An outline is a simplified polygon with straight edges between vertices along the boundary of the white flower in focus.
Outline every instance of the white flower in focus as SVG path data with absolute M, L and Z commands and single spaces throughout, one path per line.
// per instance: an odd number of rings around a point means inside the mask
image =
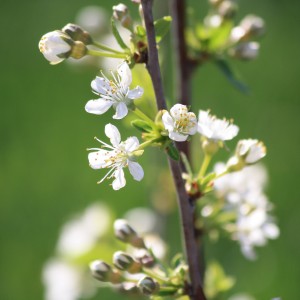
M 43 36 L 42 37 L 39 43 L 39 49 L 40 51 L 49 62 L 54 65 L 59 63 L 69 56 L 71 52 L 72 48 L 71 46 L 73 42 L 71 38 L 66 34 L 61 31 L 56 30 L 48 33 Z
M 76 217 L 65 223 L 61 231 L 57 246 L 57 251 L 60 255 L 64 257 L 71 258 L 78 257 L 85 254 L 92 249 L 99 240 L 107 231 L 110 225 L 111 221 L 110 217 L 110 213 L 107 207 L 102 204 L 95 203 L 89 206 L 81 215 Z
M 209 111 L 205 111 L 201 110 L 199 111 L 198 126 L 198 132 L 202 135 L 208 139 L 216 141 L 221 141 L 230 140 L 235 137 L 238 133 L 239 129 L 238 126 L 232 124 L 228 121 L 224 119 L 225 120 L 217 119 L 216 117 L 209 114 Z
M 87 150 L 96 150 L 98 151 L 89 153 L 88 157 L 90 166 L 94 169 L 110 168 L 109 172 L 105 175 L 103 179 L 98 182 L 99 183 L 103 182 L 104 179 L 109 178 L 115 178 L 112 184 L 113 190 L 118 190 L 126 185 L 123 168 L 128 167 L 131 174 L 135 180 L 140 181 L 144 176 L 144 172 L 142 168 L 138 163 L 134 161 L 134 151 L 138 150 L 139 144 L 139 140 L 135 137 L 129 137 L 126 141 L 122 142 L 121 137 L 119 131 L 115 126 L 111 124 L 107 124 L 105 127 L 105 132 L 106 136 L 110 139 L 112 146 L 105 143 L 98 139 L 97 140 L 102 144 L 105 149 L 97 148 L 92 148 Z
M 261 142 L 255 139 L 248 139 L 246 140 L 240 140 L 238 143 L 236 150 L 236 155 L 243 158 L 246 164 L 253 164 L 260 160 L 261 159 L 266 155 L 266 149 L 265 145 Z
M 92 282 L 85 273 L 84 269 L 70 264 L 64 261 L 57 259 L 52 259 L 46 263 L 43 269 L 43 281 L 45 288 L 45 300 L 56 300 L 60 299 L 69 300 L 76 300 L 80 299 L 85 296 L 91 296 L 95 291 L 95 287 L 92 286 Z
M 123 62 L 117 69 L 117 73 L 115 76 L 112 72 L 113 80 L 110 80 L 106 77 L 102 73 L 103 77 L 96 77 L 96 79 L 92 81 L 91 86 L 95 94 L 99 95 L 101 97 L 96 100 L 89 100 L 84 109 L 89 113 L 100 115 L 105 113 L 112 105 L 116 111 L 115 115 L 112 117 L 115 119 L 121 119 L 125 117 L 128 113 L 128 106 L 132 104 L 133 100 L 140 98 L 143 94 L 143 89 L 138 86 L 134 89 L 130 91 L 129 87 L 132 81 L 132 76 L 131 71 L 127 63 Z
M 170 113 L 167 111 L 163 112 L 162 121 L 166 130 L 168 130 L 169 134 L 169 138 L 175 141 L 179 142 L 186 141 L 189 135 L 194 135 L 197 131 L 197 120 L 195 114 L 192 112 L 188 112 L 187 106 L 180 104 L 176 104 L 170 109 Z

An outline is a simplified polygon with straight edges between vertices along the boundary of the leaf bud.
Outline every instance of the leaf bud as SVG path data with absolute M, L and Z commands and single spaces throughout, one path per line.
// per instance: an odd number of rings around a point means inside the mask
M 89 266 L 92 274 L 94 278 L 98 280 L 103 282 L 120 283 L 121 281 L 121 274 L 117 271 L 112 269 L 111 266 L 104 262 L 100 260 L 96 260 L 92 262 L 91 262 Z
M 141 271 L 142 269 L 141 263 L 138 263 L 140 262 L 134 260 L 130 255 L 126 253 L 121 251 L 118 251 L 114 253 L 113 258 L 113 262 L 114 266 L 120 270 L 129 272 L 130 273 L 137 273 Z
M 236 58 L 243 60 L 252 60 L 256 58 L 258 56 L 260 47 L 259 43 L 255 42 L 244 42 L 230 49 L 228 53 L 233 57 Z
M 74 41 L 80 41 L 86 45 L 92 44 L 93 42 L 91 37 L 90 34 L 78 25 L 70 23 L 68 24 L 62 28 L 62 31 L 69 35 Z
M 159 289 L 159 284 L 152 278 L 148 276 L 144 276 L 146 277 L 141 278 L 138 283 L 138 286 L 140 290 L 143 294 L 148 296 L 151 295 L 155 294 Z
M 132 20 L 129 14 L 129 11 L 127 6 L 121 3 L 113 7 L 113 17 L 121 23 L 123 27 L 127 28 L 128 29 L 132 29 Z
M 137 248 L 145 248 L 144 240 L 140 237 L 139 237 L 135 230 L 130 226 L 126 220 L 122 219 L 119 219 L 114 222 L 114 232 L 116 237 L 120 240 L 126 243 L 128 243 Z

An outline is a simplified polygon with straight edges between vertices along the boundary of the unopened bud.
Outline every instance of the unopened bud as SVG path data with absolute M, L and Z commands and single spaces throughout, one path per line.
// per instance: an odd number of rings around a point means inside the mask
M 70 56 L 72 51 L 72 48 L 74 44 L 74 42 L 68 35 L 61 31 L 58 30 L 47 33 L 41 39 L 39 43 L 39 49 L 40 51 L 49 62 L 54 65 L 59 63 Z
M 202 147 L 205 154 L 208 155 L 212 156 L 213 155 L 218 151 L 220 147 L 220 143 L 217 141 L 206 139 L 205 138 L 202 142 Z
M 117 271 L 112 269 L 112 267 L 106 263 L 100 260 L 97 260 L 90 263 L 90 269 L 94 278 L 98 280 L 103 282 L 120 283 L 121 281 L 121 276 L 120 272 Z
M 119 219 L 114 222 L 114 228 L 115 236 L 120 240 L 133 246 L 137 248 L 145 248 L 144 240 L 140 237 L 139 237 L 135 230 L 129 225 L 127 221 L 122 219 Z
M 258 55 L 260 46 L 259 43 L 255 42 L 244 42 L 230 49 L 228 53 L 233 57 L 244 60 L 251 60 L 255 59 Z
M 138 286 L 141 292 L 145 295 L 152 295 L 156 293 L 159 289 L 159 284 L 152 278 L 148 276 L 144 276 L 138 283 Z
M 132 27 L 132 20 L 129 14 L 129 11 L 127 6 L 121 3 L 113 7 L 113 17 L 121 23 L 124 28 L 131 29 Z
M 69 35 L 74 41 L 80 41 L 86 45 L 92 44 L 93 42 L 91 37 L 90 34 L 79 26 L 75 24 L 70 23 L 63 27 L 62 31 Z
M 247 37 L 257 37 L 263 35 L 265 32 L 265 23 L 263 19 L 257 16 L 253 15 L 248 15 L 241 21 L 240 26 L 245 30 Z
M 131 282 L 124 282 L 117 286 L 117 290 L 121 293 L 123 293 L 127 295 L 139 295 L 141 294 L 139 289 L 136 284 L 137 283 Z
M 234 17 L 236 13 L 238 8 L 237 4 L 231 1 L 224 0 L 218 7 L 218 13 L 224 18 L 229 19 Z
M 145 249 L 137 249 L 134 253 L 135 258 L 144 266 L 150 268 L 155 264 L 155 261 L 152 255 Z
M 115 253 L 114 252 L 113 261 L 114 266 L 120 270 L 129 272 L 130 273 L 137 273 L 141 271 L 142 269 L 141 263 L 135 260 L 128 254 L 121 251 L 119 251 Z
M 87 54 L 87 48 L 85 44 L 83 42 L 79 41 L 75 41 L 72 47 L 72 50 L 70 56 L 71 57 L 75 59 L 79 59 L 83 57 Z

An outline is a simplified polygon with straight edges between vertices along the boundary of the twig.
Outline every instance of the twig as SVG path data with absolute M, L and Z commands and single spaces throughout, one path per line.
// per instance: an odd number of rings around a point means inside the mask
M 184 183 L 181 175 L 182 173 L 179 163 L 169 158 L 169 162 L 177 192 L 177 196 L 183 232 L 185 250 L 189 267 L 190 278 L 191 282 L 191 289 L 190 298 L 194 300 L 206 300 L 202 287 L 202 283 L 198 266 L 199 266 L 199 261 L 197 245 L 193 221 L 194 209 L 193 204 L 190 200 L 185 190 Z M 153 22 L 152 5 L 154 0 L 141 0 L 144 16 L 148 42 L 148 60 L 146 65 L 151 78 L 155 93 L 156 96 L 157 106 L 159 110 L 166 109 L 166 103 L 162 83 L 161 75 L 155 38 L 155 31 Z

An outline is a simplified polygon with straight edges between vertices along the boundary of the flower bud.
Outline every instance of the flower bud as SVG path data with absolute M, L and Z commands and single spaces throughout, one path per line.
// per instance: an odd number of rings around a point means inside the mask
M 140 291 L 136 284 L 137 283 L 131 282 L 124 282 L 117 286 L 117 290 L 121 293 L 123 293 L 127 295 L 132 295 L 132 296 L 136 295 L 140 295 Z
M 121 281 L 121 274 L 117 271 L 112 269 L 111 266 L 104 262 L 100 260 L 97 260 L 90 263 L 90 269 L 94 278 L 98 280 L 103 282 L 120 283 Z
M 121 23 L 124 28 L 131 29 L 132 27 L 132 20 L 129 14 L 128 7 L 125 5 L 121 3 L 113 7 L 113 17 Z
M 119 219 L 114 222 L 114 228 L 115 236 L 120 240 L 126 243 L 128 243 L 137 248 L 145 248 L 145 245 L 143 239 L 137 235 L 136 231 L 129 225 L 127 221 L 122 219 Z
M 205 154 L 208 155 L 212 156 L 213 155 L 219 150 L 220 146 L 220 145 L 219 141 L 216 141 L 208 139 L 203 139 L 202 143 L 202 147 Z
M 229 19 L 234 17 L 236 13 L 238 8 L 236 4 L 234 2 L 225 0 L 218 6 L 218 13 L 224 18 L 229 18 Z
M 71 57 L 75 59 L 79 59 L 83 57 L 87 54 L 87 48 L 83 42 L 79 41 L 75 41 L 73 45 L 72 50 L 70 54 L 70 58 Z
M 117 251 L 119 252 L 115 252 L 113 256 L 113 262 L 114 266 L 120 270 L 124 271 L 128 271 L 130 273 L 137 273 L 141 271 L 142 269 L 141 263 L 138 263 L 140 262 L 134 260 L 131 256 L 126 253 L 125 253 L 121 251 Z
M 144 266 L 150 268 L 155 264 L 155 261 L 152 255 L 145 249 L 137 249 L 134 253 L 134 257 Z
M 228 53 L 233 57 L 244 60 L 251 60 L 255 59 L 258 55 L 260 46 L 259 43 L 255 42 L 244 42 L 231 49 L 230 49 Z
M 265 31 L 265 23 L 263 19 L 257 16 L 253 15 L 248 15 L 241 21 L 240 26 L 245 30 L 247 37 L 257 37 L 263 35 Z
M 140 290 L 143 294 L 148 296 L 153 294 L 157 292 L 159 289 L 159 285 L 153 278 L 146 276 L 145 276 L 138 282 L 138 286 Z
M 62 28 L 62 31 L 69 35 L 74 41 L 80 41 L 86 45 L 92 44 L 93 42 L 91 37 L 89 33 L 81 28 L 81 27 L 75 24 L 70 23 L 68 24 Z
M 39 43 L 39 49 L 40 51 L 49 62 L 54 65 L 59 63 L 70 56 L 74 42 L 68 35 L 61 31 L 57 30 L 48 33 L 43 36 L 42 37 Z

